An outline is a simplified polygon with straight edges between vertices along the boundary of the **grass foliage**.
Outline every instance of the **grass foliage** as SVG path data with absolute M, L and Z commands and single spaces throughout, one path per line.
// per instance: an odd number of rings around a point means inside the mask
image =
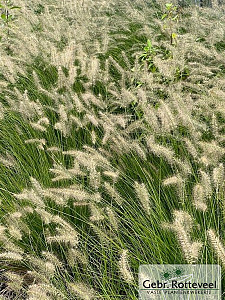
M 224 200 L 225 118 L 225 78 L 224 45 L 225 31 L 224 6 L 215 2 L 209 7 L 167 5 L 163 0 L 144 1 L 101 0 L 55 1 L 20 0 L 7 5 L 19 7 L 11 12 L 13 16 L 7 27 L 1 26 L 0 73 L 0 182 L 1 217 L 0 232 L 1 299 L 57 300 L 70 299 L 84 299 L 133 300 L 138 298 L 137 276 L 139 264 L 153 264 L 218 263 L 225 267 L 225 241 L 224 230 L 225 204 Z

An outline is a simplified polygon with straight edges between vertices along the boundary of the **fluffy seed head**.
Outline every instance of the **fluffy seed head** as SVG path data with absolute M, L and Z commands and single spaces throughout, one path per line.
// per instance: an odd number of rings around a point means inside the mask
M 96 299 L 97 295 L 96 291 L 85 284 L 86 283 L 80 282 L 76 282 L 78 283 L 69 283 L 68 285 L 72 293 L 73 293 L 77 296 L 81 298 L 79 299 L 86 300 L 92 300 Z
M 119 268 L 122 278 L 129 284 L 133 282 L 134 278 L 129 265 L 128 260 L 128 251 L 127 249 L 123 249 L 120 257 L 119 264 Z
M 141 183 L 135 182 L 134 189 L 135 187 L 136 194 L 143 208 L 147 214 L 150 214 L 150 209 L 151 207 L 149 198 L 149 194 L 147 189 L 144 183 Z
M 208 237 L 211 244 L 218 257 L 221 261 L 224 266 L 225 266 L 225 249 L 222 243 L 219 238 L 216 234 L 214 230 L 213 229 L 209 229 L 207 232 Z

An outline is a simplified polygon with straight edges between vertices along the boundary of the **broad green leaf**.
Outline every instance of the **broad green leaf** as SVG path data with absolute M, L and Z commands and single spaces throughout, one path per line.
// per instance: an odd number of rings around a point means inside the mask
M 151 48 L 152 48 L 152 44 L 150 40 L 148 38 L 147 43 L 148 47 Z
M 171 3 L 166 3 L 165 5 L 168 10 L 174 5 Z
M 161 18 L 162 20 L 166 18 L 167 16 L 166 12 L 165 14 L 163 14 Z
M 17 6 L 13 6 L 9 8 L 12 10 L 13 9 L 21 9 L 21 7 Z
M 172 33 L 172 38 L 175 39 L 177 38 L 177 34 L 176 33 Z
M 2 13 L 1 16 L 1 17 L 3 20 L 7 20 L 6 14 Z

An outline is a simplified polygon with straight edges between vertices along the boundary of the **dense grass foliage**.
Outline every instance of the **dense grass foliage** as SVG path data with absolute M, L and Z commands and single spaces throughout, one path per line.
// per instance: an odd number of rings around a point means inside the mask
M 225 7 L 214 2 L 211 7 L 179 6 L 175 3 L 169 5 L 160 0 L 144 1 L 101 0 L 51 1 L 23 0 L 8 4 L 8 10 L 12 18 L 1 27 L 0 76 L 0 182 L 1 217 L 0 232 L 1 299 L 27 299 L 32 300 L 71 299 L 116 299 L 130 300 L 138 298 L 138 268 L 140 264 L 175 264 L 196 263 L 221 264 L 224 275 L 225 255 L 224 219 L 225 215 L 224 191 L 225 127 L 225 43 Z M 14 4 L 20 8 L 11 9 Z

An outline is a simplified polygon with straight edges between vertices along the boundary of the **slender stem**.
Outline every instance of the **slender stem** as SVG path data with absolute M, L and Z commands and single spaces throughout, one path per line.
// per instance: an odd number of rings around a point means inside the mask
M 6 10 L 6 17 L 7 31 L 7 41 L 9 37 L 9 12 L 7 8 Z

